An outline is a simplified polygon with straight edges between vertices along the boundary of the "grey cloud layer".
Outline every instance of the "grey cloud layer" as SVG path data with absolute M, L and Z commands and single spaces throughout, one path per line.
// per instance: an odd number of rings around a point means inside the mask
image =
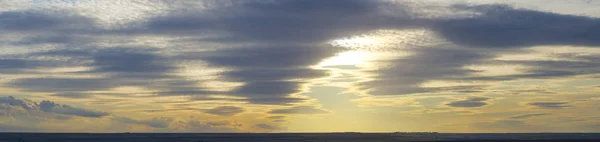
M 488 105 L 488 103 L 484 101 L 490 100 L 488 99 L 490 98 L 480 97 L 471 97 L 464 100 L 454 101 L 447 104 L 446 105 L 453 107 L 465 107 L 469 108 L 474 107 L 482 107 Z
M 598 19 L 513 8 L 505 5 L 455 5 L 452 9 L 475 12 L 480 15 L 465 18 L 453 17 L 441 19 L 417 18 L 409 8 L 380 1 L 351 0 L 347 1 L 316 1 L 287 0 L 272 2 L 248 2 L 218 9 L 211 9 L 200 12 L 185 12 L 177 11 L 150 18 L 142 23 L 133 23 L 131 27 L 114 29 L 102 29 L 97 27 L 93 19 L 80 16 L 64 16 L 31 12 L 0 12 L 0 31 L 36 33 L 40 35 L 25 39 L 16 45 L 56 43 L 71 45 L 49 51 L 25 55 L 13 58 L 0 59 L 0 71 L 4 73 L 18 73 L 26 69 L 75 65 L 91 67 L 91 71 L 77 72 L 72 74 L 100 74 L 105 76 L 101 78 L 24 78 L 13 81 L 6 85 L 27 91 L 56 93 L 56 96 L 73 97 L 85 97 L 85 91 L 106 90 L 121 86 L 139 86 L 161 90 L 156 95 L 191 95 L 200 96 L 210 94 L 234 95 L 244 97 L 246 102 L 258 104 L 291 104 L 305 100 L 289 96 L 301 92 L 301 86 L 310 79 L 326 76 L 328 72 L 307 68 L 343 50 L 323 44 L 327 40 L 363 33 L 379 29 L 393 29 L 424 28 L 432 31 L 452 43 L 433 48 L 416 48 L 409 51 L 415 53 L 407 57 L 385 61 L 393 67 L 372 71 L 376 75 L 373 81 L 359 83 L 360 88 L 374 95 L 397 95 L 455 90 L 461 92 L 476 91 L 482 86 L 465 86 L 454 88 L 424 88 L 417 86 L 430 80 L 510 80 L 518 78 L 539 78 L 569 76 L 596 72 L 590 69 L 596 65 L 597 58 L 587 58 L 587 62 L 517 62 L 507 62 L 537 67 L 526 74 L 508 76 L 486 77 L 470 77 L 476 71 L 462 68 L 465 66 L 489 61 L 497 52 L 539 45 L 575 45 L 598 46 L 600 37 Z M 145 50 L 128 47 L 114 47 L 110 49 L 84 44 L 95 37 L 104 35 L 137 36 L 188 36 L 204 41 L 221 43 L 231 47 L 207 51 L 189 52 L 167 56 L 160 54 L 164 49 Z M 229 68 L 218 75 L 225 81 L 241 82 L 245 85 L 230 91 L 209 91 L 197 85 L 199 81 L 190 80 L 184 76 L 176 76 L 171 73 L 179 69 L 172 64 L 186 61 L 205 61 L 210 67 Z M 41 64 L 26 57 L 53 56 L 68 57 L 67 61 L 58 61 L 52 64 Z M 393 5 L 393 15 L 382 13 Z M 73 45 L 83 46 L 79 50 L 69 49 Z M 87 35 L 93 38 L 79 39 L 80 35 Z
M 109 115 L 108 113 L 100 111 L 86 109 L 73 107 L 68 105 L 63 105 L 57 104 L 51 101 L 43 101 L 38 104 L 38 103 L 29 100 L 23 99 L 18 99 L 10 96 L 8 97 L 4 97 L 0 98 L 0 109 L 8 110 L 17 109 L 22 109 L 26 111 L 39 111 L 58 114 L 68 115 L 72 116 L 91 117 L 103 117 Z
M 244 112 L 244 109 L 240 107 L 230 106 L 220 106 L 215 108 L 207 109 L 203 110 L 203 112 L 210 114 L 224 116 L 230 116 L 238 114 Z
M 87 31 L 93 29 L 95 29 L 94 25 L 96 25 L 93 19 L 82 16 L 75 14 L 58 15 L 48 14 L 38 12 L 22 11 L 14 11 L 10 12 L 4 12 L 0 13 L 0 31 L 19 32 L 28 32 L 51 31 L 60 32 L 65 31 L 80 30 Z M 76 32 L 81 32 L 79 31 L 73 31 Z
M 566 15 L 522 9 L 516 9 L 506 5 L 482 5 L 478 6 L 456 5 L 455 8 L 481 12 L 481 15 L 471 18 L 446 20 L 440 23 L 435 29 L 437 31 L 447 39 L 451 40 L 455 43 L 469 46 L 487 48 L 526 47 L 538 45 L 569 45 L 592 46 L 600 46 L 598 30 L 600 32 L 600 20 L 588 17 L 580 16 Z
M 283 109 L 275 109 L 268 112 L 268 113 L 273 114 L 322 114 L 327 113 L 329 112 L 315 107 L 313 106 L 296 106 L 294 107 Z
M 551 115 L 550 113 L 534 113 L 530 114 L 526 114 L 520 115 L 509 117 L 511 119 L 524 119 L 534 117 L 542 116 Z
M 73 107 L 69 105 L 64 105 L 58 104 L 52 101 L 43 101 L 38 103 L 30 100 L 11 97 L 0 97 L 0 118 L 4 123 L 0 127 L 0 131 L 5 132 L 38 132 L 43 131 L 52 132 L 61 131 L 74 132 L 72 128 L 77 128 L 80 126 L 72 126 L 74 122 L 69 121 L 83 120 L 91 124 L 76 124 L 79 125 L 89 125 L 95 129 L 108 129 L 106 130 L 85 130 L 87 131 L 98 132 L 115 131 L 113 127 L 121 127 L 117 131 L 121 132 L 126 129 L 130 125 L 146 126 L 152 128 L 152 131 L 159 132 L 173 132 L 177 131 L 182 132 L 230 132 L 237 131 L 237 128 L 242 126 L 242 124 L 226 121 L 212 121 L 202 122 L 195 120 L 181 120 L 169 117 L 157 117 L 150 119 L 137 119 L 126 117 L 115 116 L 105 112 L 88 109 Z M 44 127 L 43 123 L 51 123 L 53 127 L 58 126 L 64 126 L 65 129 L 48 128 Z M 105 119 L 117 123 L 105 123 Z M 98 126 L 98 124 L 109 125 L 115 126 Z M 83 119 L 72 119 L 77 116 Z
M 527 104 L 529 105 L 541 108 L 550 109 L 561 109 L 566 107 L 570 107 L 566 104 L 568 104 L 568 102 L 532 102 Z

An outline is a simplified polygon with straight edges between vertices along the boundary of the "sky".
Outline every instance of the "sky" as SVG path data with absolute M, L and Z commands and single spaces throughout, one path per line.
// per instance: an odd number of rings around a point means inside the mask
M 600 49 L 600 0 L 224 0 L 4 0 L 0 0 L 0 102 L 0 132 L 279 132 L 419 132 L 426 131 L 472 133 L 495 132 L 600 132 Z

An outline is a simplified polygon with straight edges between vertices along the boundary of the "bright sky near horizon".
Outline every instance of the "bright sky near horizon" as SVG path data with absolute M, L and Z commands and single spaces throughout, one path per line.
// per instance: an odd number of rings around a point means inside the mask
M 442 132 L 600 132 L 600 48 L 600 0 L 271 0 L 183 0 L 179 1 L 157 0 L 0 0 L 0 95 L 0 132 L 349 132 L 437 131 Z

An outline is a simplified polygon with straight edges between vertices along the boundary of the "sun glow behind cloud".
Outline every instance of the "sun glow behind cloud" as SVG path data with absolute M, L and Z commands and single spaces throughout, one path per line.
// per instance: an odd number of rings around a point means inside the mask
M 342 52 L 333 57 L 325 59 L 323 61 L 316 65 L 317 68 L 321 68 L 331 66 L 349 66 L 347 65 L 356 66 L 362 66 L 366 65 L 369 61 L 374 59 L 375 57 L 372 53 L 364 51 L 345 51 L 347 52 Z
M 19 99 L 50 100 L 83 108 L 91 108 L 109 112 L 112 117 L 129 117 L 116 119 L 119 126 L 123 124 L 147 127 L 147 131 L 175 131 L 174 126 L 186 123 L 184 127 L 207 126 L 212 128 L 189 129 L 190 132 L 217 131 L 215 124 L 229 127 L 231 123 L 217 123 L 213 122 L 240 120 L 244 125 L 239 131 L 283 131 L 288 124 L 298 125 L 295 130 L 306 131 L 436 131 L 440 130 L 482 132 L 523 130 L 524 126 L 503 129 L 469 127 L 488 120 L 500 120 L 524 113 L 552 113 L 547 120 L 560 120 L 571 112 L 589 112 L 597 101 L 599 61 L 596 34 L 598 19 L 567 14 L 574 12 L 555 13 L 525 6 L 499 5 L 479 5 L 474 1 L 428 0 L 433 2 L 402 0 L 372 0 L 322 1 L 315 0 L 257 1 L 174 1 L 125 0 L 113 1 L 81 0 L 34 0 L 32 4 L 25 1 L 0 1 L 0 31 L 7 34 L 0 35 L 0 60 L 0 96 L 12 95 Z M 17 108 L 21 106 L 0 101 L 0 129 L 27 124 L 32 117 L 21 117 L 12 121 L 3 121 L 3 105 Z M 94 124 L 84 125 L 78 122 L 44 121 L 64 129 L 73 124 L 95 130 Z M 554 102 L 532 103 L 538 101 L 565 102 L 570 107 L 553 106 Z M 580 3 L 582 8 L 594 10 L 599 8 Z M 444 130 L 437 127 L 446 123 L 454 125 Z M 569 22 L 551 22 L 540 24 L 538 19 Z M 516 27 L 506 33 L 498 27 Z M 592 120 L 597 114 L 589 113 L 590 117 L 577 118 Z M 561 1 L 552 1 L 553 6 L 562 6 Z M 92 123 L 98 119 L 78 118 Z M 466 124 L 460 122 L 465 118 L 473 121 Z M 532 94 L 530 97 L 506 94 Z M 118 131 L 135 130 L 118 127 Z M 549 112 L 540 108 L 556 108 Z M 233 111 L 237 115 L 223 116 Z M 468 96 L 479 96 L 490 99 L 474 98 Z M 524 124 L 535 124 L 523 119 Z M 458 125 L 466 127 L 459 130 Z
M 377 43 L 376 42 L 375 39 L 369 37 L 363 36 L 355 36 L 357 37 L 353 37 L 338 39 L 334 40 L 329 43 L 333 45 L 334 46 L 336 46 L 348 48 L 352 49 L 365 48 L 372 46 Z

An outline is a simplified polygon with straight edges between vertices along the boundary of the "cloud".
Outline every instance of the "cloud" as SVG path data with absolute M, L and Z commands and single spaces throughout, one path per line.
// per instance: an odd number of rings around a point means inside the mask
M 433 80 L 454 80 L 455 77 L 466 76 L 477 71 L 463 68 L 466 65 L 475 64 L 490 56 L 483 53 L 457 48 L 455 45 L 437 45 L 443 47 L 437 48 L 421 48 L 410 50 L 414 53 L 406 57 L 387 61 L 384 63 L 392 63 L 391 67 L 383 68 L 374 71 L 372 71 L 378 75 L 371 81 L 360 83 L 361 88 L 369 89 L 369 94 L 376 95 L 401 95 L 430 92 L 438 92 L 452 88 L 424 88 L 417 85 Z M 472 86 L 475 87 L 482 87 L 480 86 Z
M 228 121 L 224 121 L 202 122 L 194 120 L 190 120 L 186 121 L 178 121 L 172 125 L 176 129 L 177 129 L 189 132 L 236 132 L 240 130 L 238 128 L 243 126 L 243 124 L 235 122 Z
M 270 116 L 265 118 L 272 119 L 283 119 L 286 117 L 284 116 Z
M 121 29 L 105 29 L 101 32 L 92 26 L 86 28 L 91 30 L 80 30 L 79 24 L 97 25 L 88 18 L 76 16 L 63 16 L 35 13 L 3 13 L 4 19 L 12 17 L 25 17 L 11 22 L 16 23 L 31 21 L 49 21 L 43 26 L 38 25 L 26 26 L 32 29 L 44 27 L 55 27 L 81 31 L 74 33 L 98 36 L 110 35 L 143 36 L 187 36 L 203 41 L 223 43 L 227 48 L 216 48 L 210 51 L 174 52 L 167 57 L 157 52 L 174 51 L 167 49 L 157 49 L 153 51 L 143 51 L 129 48 L 114 50 L 103 49 L 81 55 L 63 54 L 69 57 L 81 56 L 93 62 L 84 65 L 94 68 L 87 73 L 108 74 L 109 79 L 99 79 L 67 80 L 63 79 L 17 80 L 10 86 L 19 87 L 32 91 L 72 92 L 109 89 L 118 86 L 140 86 L 159 89 L 158 95 L 187 95 L 228 94 L 245 97 L 249 103 L 264 104 L 294 104 L 305 100 L 289 96 L 301 92 L 300 86 L 306 82 L 289 80 L 306 80 L 327 76 L 328 72 L 309 68 L 323 59 L 334 55 L 343 50 L 317 43 L 322 43 L 332 39 L 360 34 L 379 29 L 391 29 L 424 28 L 437 33 L 443 38 L 457 44 L 472 47 L 506 47 L 536 45 L 583 43 L 594 46 L 593 32 L 596 19 L 590 18 L 519 9 L 497 5 L 483 5 L 475 6 L 455 5 L 453 10 L 476 12 L 480 15 L 465 18 L 457 17 L 434 19 L 418 18 L 407 5 L 394 5 L 381 1 L 365 1 L 355 0 L 340 2 L 291 0 L 274 2 L 246 2 L 233 4 L 228 7 L 220 7 L 199 12 L 195 11 L 173 10 Z M 424 88 L 417 85 L 433 80 L 474 80 L 479 78 L 462 78 L 476 71 L 462 68 L 495 56 L 456 47 L 442 49 L 422 48 L 411 50 L 414 54 L 406 58 L 390 60 L 392 67 L 374 71 L 377 75 L 373 81 L 360 83 L 360 87 L 374 95 L 395 95 L 447 91 L 443 88 Z M 212 92 L 196 86 L 198 82 L 189 80 L 184 77 L 171 75 L 174 71 L 181 70 L 172 64 L 186 61 L 200 61 L 208 63 L 210 67 L 228 69 L 218 74 L 221 80 L 245 83 L 242 87 L 230 92 Z M 78 44 L 82 42 L 73 34 L 63 36 L 43 35 L 28 39 L 29 43 L 55 43 Z M 508 80 L 521 77 L 564 76 L 573 75 L 574 71 L 548 70 L 544 68 L 525 75 L 488 78 L 486 79 Z M 539 20 L 527 20 L 518 17 L 536 18 L 548 21 L 579 21 L 582 26 L 564 25 L 565 22 L 554 22 L 547 26 L 531 26 L 539 24 Z M 80 84 L 68 89 L 64 86 L 53 85 L 56 90 L 41 87 L 48 80 Z M 7 68 L 23 68 L 24 63 L 18 61 L 13 63 L 4 63 Z M 387 14 L 382 9 L 393 10 L 394 15 Z M 60 26 L 65 23 L 73 23 L 78 26 Z M 564 35 L 544 34 L 549 33 L 570 33 Z M 252 89 L 274 85 L 268 89 Z M 83 45 L 87 48 L 96 48 L 95 45 Z M 485 28 L 500 32 L 492 34 Z M 245 42 L 253 44 L 237 45 Z M 207 38 L 206 35 L 217 36 Z M 467 89 L 457 91 L 473 91 Z
M 114 80 L 103 78 L 24 78 L 22 79 L 18 79 L 9 83 L 10 86 L 15 87 L 22 88 L 26 91 L 37 92 L 75 92 L 86 91 L 105 90 L 123 85 L 117 82 L 113 82 Z
M 102 104 L 101 95 L 119 94 L 110 92 L 121 87 L 136 87 L 153 92 L 144 92 L 148 98 L 182 96 L 186 101 L 243 102 L 262 105 L 289 105 L 282 109 L 274 109 L 268 112 L 272 114 L 322 114 L 328 111 L 312 106 L 293 106 L 300 104 L 311 103 L 308 99 L 296 96 L 307 90 L 306 86 L 315 79 L 327 77 L 331 72 L 310 67 L 324 60 L 346 50 L 372 50 L 368 49 L 347 49 L 326 44 L 330 40 L 369 33 L 378 30 L 391 30 L 416 29 L 434 33 L 430 35 L 416 36 L 403 33 L 398 34 L 426 44 L 410 45 L 400 44 L 386 53 L 408 52 L 408 56 L 372 61 L 378 67 L 366 69 L 360 68 L 354 69 L 369 77 L 353 83 L 359 91 L 372 95 L 403 95 L 447 92 L 458 93 L 477 93 L 486 92 L 487 82 L 523 79 L 549 79 L 598 73 L 600 60 L 596 54 L 572 56 L 560 55 L 555 60 L 507 61 L 494 60 L 499 54 L 529 52 L 523 49 L 535 46 L 600 46 L 599 20 L 595 18 L 521 9 L 503 5 L 454 5 L 450 7 L 440 7 L 447 16 L 423 15 L 419 11 L 426 8 L 403 2 L 396 3 L 385 1 L 353 0 L 339 1 L 284 0 L 271 2 L 257 1 L 234 2 L 226 5 L 201 3 L 202 9 L 187 4 L 162 6 L 140 2 L 141 7 L 161 7 L 142 10 L 144 14 L 126 17 L 140 20 L 125 24 L 120 18 L 113 19 L 122 25 L 108 28 L 100 26 L 96 21 L 113 15 L 91 16 L 79 10 L 61 9 L 56 11 L 72 11 L 67 13 L 45 12 L 44 8 L 27 11 L 4 11 L 0 13 L 0 31 L 8 36 L 0 36 L 0 47 L 3 52 L 0 61 L 0 73 L 10 76 L 2 87 L 60 97 L 64 99 L 83 98 Z M 5 99 L 2 108 L 19 109 L 60 116 L 100 118 L 106 119 L 107 113 L 44 101 L 38 104 L 18 99 Z M 214 127 L 233 126 L 214 122 L 183 121 L 158 118 L 152 119 L 116 118 L 117 121 L 160 129 L 172 129 L 207 131 Z M 481 64 L 507 64 L 522 65 L 527 67 L 514 75 L 480 76 L 481 71 L 464 67 Z M 452 107 L 473 108 L 487 106 L 490 98 L 472 97 L 443 104 Z M 206 113 L 224 116 L 231 116 L 245 112 L 240 107 L 225 106 L 201 110 Z M 447 81 L 474 82 L 478 84 L 446 87 L 423 87 L 429 81 Z M 559 102 L 535 102 L 528 105 L 544 108 L 562 108 L 568 106 Z M 129 92 L 117 97 L 127 97 L 128 103 L 137 103 L 140 92 Z M 87 69 L 75 71 L 49 72 L 74 67 L 82 67 Z M 211 81 L 240 84 L 234 87 L 223 87 Z M 537 116 L 532 113 L 510 118 L 521 119 Z M 211 98 L 210 95 L 221 95 L 229 98 Z M 203 74 L 212 70 L 219 70 L 212 74 Z M 499 122 L 511 125 L 519 122 Z M 268 128 L 268 123 L 257 127 Z M 206 86 L 219 86 L 211 90 Z M 92 9 L 102 7 L 96 4 Z M 412 41 L 397 40 L 402 43 Z
M 0 62 L 0 69 L 16 69 L 23 68 L 27 67 L 27 62 L 26 60 L 12 59 L 1 59 Z
M 460 100 L 451 102 L 446 104 L 447 106 L 456 107 L 464 107 L 468 108 L 477 107 L 482 107 L 488 105 L 488 103 L 484 101 L 490 100 L 489 99 L 491 98 L 479 97 L 471 97 L 464 100 Z
M 235 127 L 239 127 L 243 126 L 243 124 L 235 122 L 225 121 L 216 121 L 214 122 L 206 122 L 206 126 L 207 125 L 211 127 L 228 127 L 232 126 Z
M 51 101 L 43 101 L 38 104 L 38 103 L 25 99 L 18 99 L 10 96 L 8 97 L 4 97 L 0 98 L 0 102 L 1 108 L 6 109 L 4 110 L 21 109 L 27 111 L 39 111 L 57 114 L 76 116 L 85 117 L 93 117 L 97 118 L 102 117 L 109 115 L 109 114 L 105 112 L 87 109 L 82 108 L 78 108 L 67 105 L 63 105 L 57 104 Z
M 185 120 L 177 119 L 169 117 L 157 117 L 150 119 L 145 119 L 139 120 L 126 117 L 113 117 L 112 120 L 113 120 L 127 124 L 132 124 L 148 126 L 155 129 L 152 130 L 155 132 L 233 132 L 238 131 L 239 126 L 240 127 L 244 125 L 236 122 L 224 121 L 213 121 L 203 122 L 195 120 Z
M 39 108 L 41 111 L 54 113 L 59 114 L 72 115 L 86 117 L 102 117 L 108 115 L 108 113 L 83 109 L 79 108 L 75 108 L 68 105 L 62 105 L 53 103 L 55 102 L 49 101 L 43 101 L 39 103 Z
M 460 11 L 464 10 L 478 14 L 464 17 L 460 16 L 426 20 L 428 24 L 423 24 L 423 28 L 433 31 L 436 35 L 426 35 L 430 37 L 416 37 L 421 41 L 430 38 L 437 38 L 450 42 L 417 46 L 404 51 L 411 52 L 409 56 L 381 62 L 389 65 L 370 72 L 376 74 L 375 78 L 371 81 L 359 83 L 359 88 L 373 95 L 400 95 L 449 91 L 438 88 L 425 88 L 418 85 L 434 80 L 463 81 L 491 81 L 512 80 L 526 78 L 553 78 L 596 73 L 597 61 L 589 58 L 577 61 L 513 61 L 503 62 L 507 64 L 519 64 L 530 67 L 525 73 L 513 75 L 491 76 L 473 76 L 479 71 L 463 68 L 467 66 L 477 64 L 488 64 L 503 63 L 499 61 L 493 61 L 494 57 L 501 53 L 519 51 L 514 48 L 525 48 L 533 46 L 550 45 L 598 46 L 600 42 L 596 39 L 600 38 L 596 31 L 600 30 L 598 26 L 599 19 L 581 16 L 563 15 L 554 13 L 513 8 L 506 5 L 454 5 L 452 9 Z M 457 91 L 478 91 L 474 89 L 455 90 Z M 573 24 L 569 21 L 577 21 L 578 24 Z M 547 34 L 549 33 L 562 33 L 560 34 Z
M 203 55 L 196 53 L 181 56 L 185 60 L 201 60 L 206 62 L 212 67 L 231 69 L 219 74 L 226 81 L 236 81 L 246 83 L 241 87 L 227 93 L 248 98 L 248 102 L 258 104 L 287 105 L 305 100 L 289 96 L 301 92 L 300 86 L 306 82 L 290 81 L 291 80 L 306 80 L 326 76 L 328 72 L 308 68 L 325 58 L 333 56 L 342 49 L 323 44 L 318 44 L 332 39 L 364 32 L 385 27 L 391 27 L 388 19 L 379 17 L 384 16 L 378 8 L 381 2 L 353 0 L 343 2 L 287 0 L 275 2 L 250 2 L 217 9 L 212 9 L 201 13 L 197 12 L 174 12 L 167 15 L 150 18 L 144 29 L 150 29 L 154 34 L 177 35 L 194 35 L 210 33 L 215 34 L 199 40 L 217 42 L 221 43 L 244 42 L 254 43 L 247 46 L 236 46 L 229 48 L 224 48 L 209 52 L 210 55 Z
M 2 104 L 3 108 L 6 109 L 17 108 L 21 108 L 27 110 L 34 110 L 39 109 L 39 108 L 38 104 L 32 101 L 23 99 L 18 99 L 11 96 L 7 96 L 9 97 L 4 97 L 0 98 L 0 104 Z
M 181 34 L 193 34 L 203 31 L 221 31 L 227 33 L 228 37 L 223 37 L 221 41 L 245 40 L 267 42 L 304 42 L 319 41 L 349 35 L 387 26 L 391 24 L 386 18 L 393 18 L 391 17 L 382 17 L 378 8 L 382 5 L 375 1 L 368 1 L 352 0 L 341 2 L 331 1 L 315 1 L 288 0 L 276 2 L 250 2 L 228 7 L 217 9 L 212 9 L 203 13 L 174 13 L 170 15 L 156 17 L 149 20 L 147 27 L 160 33 Z M 403 14 L 398 11 L 397 15 Z
M 322 47 L 317 45 L 301 46 L 293 46 L 283 45 L 281 46 L 249 47 L 226 49 L 211 52 L 211 56 L 200 57 L 200 59 L 207 62 L 211 65 L 217 67 L 225 67 L 233 69 L 221 74 L 224 79 L 228 81 L 237 81 L 246 82 L 244 85 L 230 92 L 233 95 L 247 97 L 249 102 L 259 104 L 288 104 L 303 100 L 302 99 L 289 97 L 289 95 L 300 92 L 300 86 L 305 82 L 288 80 L 305 80 L 319 77 L 323 77 L 327 75 L 326 71 L 309 69 L 308 66 L 316 64 L 323 58 L 333 56 L 337 49 L 329 47 Z
M 0 71 L 4 74 L 22 74 L 31 73 L 35 73 L 37 72 L 32 69 L 36 69 L 46 67 L 52 67 L 61 66 L 59 62 L 50 61 L 46 60 L 30 60 L 18 58 L 7 58 L 5 59 L 0 59 Z
M 50 92 L 60 94 L 65 92 L 82 94 L 87 91 L 103 91 L 118 87 L 127 86 L 139 86 L 159 90 L 156 94 L 179 94 L 176 92 L 194 92 L 199 95 L 208 94 L 197 86 L 198 81 L 186 79 L 184 76 L 173 75 L 177 68 L 168 59 L 158 55 L 155 50 L 147 49 L 125 48 L 109 48 L 107 49 L 65 50 L 56 50 L 34 53 L 29 56 L 54 57 L 69 57 L 63 61 L 67 63 L 72 62 L 91 68 L 90 70 L 68 72 L 65 74 L 74 76 L 83 75 L 96 75 L 99 77 L 73 78 L 68 77 L 36 78 L 18 78 L 6 84 L 10 87 L 21 88 L 25 91 L 36 92 Z M 36 66 L 25 66 L 25 68 L 36 68 Z
M 80 108 L 75 108 L 68 105 L 63 105 L 57 104 L 51 101 L 43 101 L 39 103 L 39 108 L 41 111 L 55 113 L 59 114 L 72 115 L 86 117 L 103 117 L 109 115 L 108 113 L 104 112 L 97 111 L 84 109 Z
M 203 112 L 210 114 L 222 116 L 231 116 L 244 112 L 244 109 L 240 107 L 230 106 L 220 106 L 215 108 L 207 109 L 203 110 Z
M 509 117 L 511 119 L 524 119 L 534 117 L 540 116 L 551 115 L 550 113 L 534 113 L 530 114 L 526 114 L 520 115 Z
M 54 96 L 67 98 L 80 99 L 84 98 L 88 98 L 92 97 L 92 95 L 83 93 L 71 92 L 64 92 L 62 93 L 56 93 L 51 95 Z
M 9 32 L 15 31 L 24 32 L 35 32 L 52 30 L 54 31 L 71 30 L 75 29 L 84 30 L 88 30 L 93 29 L 95 24 L 94 20 L 86 17 L 75 14 L 56 15 L 43 13 L 39 12 L 23 11 L 12 11 L 8 12 L 0 12 L 0 31 Z
M 329 112 L 318 108 L 316 108 L 313 106 L 296 106 L 294 107 L 293 107 L 285 109 L 275 109 L 268 112 L 268 113 L 273 114 L 320 114 L 327 113 Z
M 533 106 L 540 108 L 551 109 L 561 109 L 567 107 L 569 107 L 568 102 L 532 102 L 530 103 L 527 104 Z
M 82 37 L 78 37 L 70 35 L 42 35 L 38 36 L 28 37 L 19 41 L 14 43 L 16 45 L 30 46 L 33 45 L 54 44 L 78 44 L 83 45 L 89 42 L 93 42 L 91 41 L 93 40 Z
M 432 29 L 439 33 L 445 38 L 457 44 L 481 48 L 519 48 L 540 45 L 564 45 L 587 46 L 600 46 L 600 42 L 597 40 L 600 36 L 597 31 L 600 31 L 599 23 L 599 19 L 582 16 L 565 15 L 554 13 L 537 11 L 522 9 L 516 9 L 507 5 L 455 5 L 455 8 L 472 11 L 480 13 L 480 15 L 469 18 L 463 18 L 442 20 Z M 551 33 L 560 33 L 558 34 L 549 34 Z
M 253 126 L 261 129 L 270 130 L 279 130 L 284 129 L 284 128 L 272 125 L 266 124 L 261 124 L 263 123 L 259 124 L 257 124 Z
M 273 120 L 271 122 L 279 123 L 283 122 L 287 122 L 288 121 L 284 119 L 287 117 L 283 116 L 270 116 L 265 118 Z
M 164 117 L 149 119 L 151 120 L 138 120 L 125 117 L 114 117 L 110 119 L 117 121 L 130 124 L 139 124 L 149 126 L 155 128 L 165 128 L 169 127 L 174 120 L 173 118 Z
M 92 57 L 94 62 L 91 65 L 95 67 L 93 72 L 103 72 L 126 73 L 134 73 L 138 74 L 151 73 L 163 73 L 168 72 L 174 69 L 174 67 L 168 65 L 161 57 L 151 53 L 143 53 L 135 50 L 131 51 L 126 49 L 124 50 L 106 50 L 99 52 L 94 53 Z
M 274 105 L 290 105 L 294 103 L 301 102 L 306 100 L 308 100 L 304 98 L 286 97 L 278 97 L 269 96 L 265 97 L 252 97 L 247 99 L 247 101 L 255 104 Z

